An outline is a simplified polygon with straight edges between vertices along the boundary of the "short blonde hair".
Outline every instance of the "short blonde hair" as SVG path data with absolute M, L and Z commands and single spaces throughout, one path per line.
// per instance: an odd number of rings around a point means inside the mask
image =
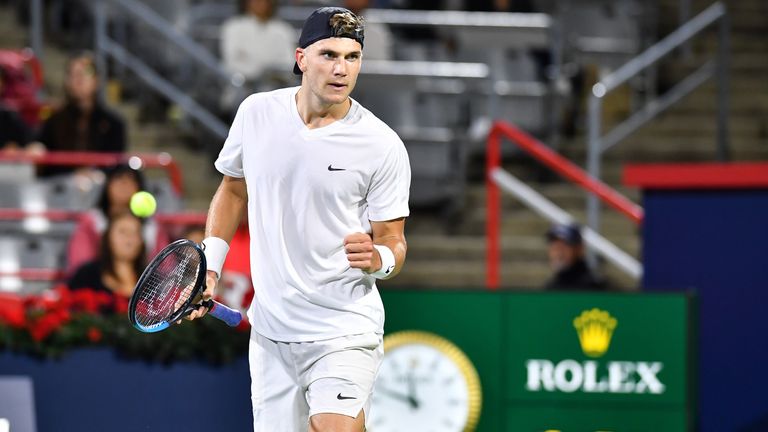
M 362 18 L 350 12 L 336 13 L 330 18 L 329 23 L 335 37 L 350 36 L 356 39 L 360 38 L 363 35 L 364 23 Z

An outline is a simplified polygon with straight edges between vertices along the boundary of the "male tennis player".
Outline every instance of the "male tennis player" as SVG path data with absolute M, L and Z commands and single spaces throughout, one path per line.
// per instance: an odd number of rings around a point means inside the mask
M 304 24 L 295 56 L 294 72 L 303 76 L 301 86 L 251 95 L 240 106 L 215 166 L 224 176 L 210 206 L 204 243 L 209 272 L 205 297 L 210 297 L 243 208 L 247 205 L 251 239 L 251 263 L 255 297 L 247 314 L 252 326 L 249 355 L 251 372 L 254 427 L 256 432 L 333 431 L 363 431 L 377 370 L 383 353 L 382 341 L 384 309 L 374 281 L 397 275 L 405 260 L 404 220 L 408 215 L 410 171 L 407 153 L 401 140 L 390 128 L 349 97 L 360 71 L 364 38 L 362 21 L 347 9 L 326 6 L 313 12 Z M 190 315 L 194 320 L 208 311 L 201 309 Z

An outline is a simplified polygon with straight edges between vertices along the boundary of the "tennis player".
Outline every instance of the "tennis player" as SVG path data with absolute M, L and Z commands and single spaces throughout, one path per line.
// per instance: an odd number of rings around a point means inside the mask
M 204 245 L 209 271 L 205 298 L 210 298 L 243 209 L 247 206 L 251 240 L 251 264 L 255 297 L 247 313 L 252 326 L 249 352 L 255 432 L 334 431 L 363 431 L 375 379 L 382 356 L 384 310 L 375 280 L 391 278 L 401 270 L 406 256 L 404 225 L 408 212 L 410 169 L 405 147 L 395 132 L 350 97 L 361 67 L 364 38 L 362 20 L 345 8 L 326 7 L 315 10 L 304 23 L 295 57 L 294 73 L 302 76 L 301 86 L 251 95 L 240 106 L 215 166 L 224 176 L 209 208 Z M 194 320 L 208 312 L 202 308 L 191 315 Z

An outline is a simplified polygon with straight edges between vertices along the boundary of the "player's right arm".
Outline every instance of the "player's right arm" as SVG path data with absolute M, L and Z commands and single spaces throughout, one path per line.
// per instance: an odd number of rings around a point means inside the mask
M 247 201 L 247 191 L 245 178 L 232 177 L 225 174 L 211 202 L 208 213 L 205 233 L 206 239 L 213 237 L 223 240 L 229 245 L 240 223 L 241 217 L 246 207 Z M 206 288 L 203 294 L 203 299 L 207 300 L 213 298 L 218 280 L 220 275 L 213 271 L 209 270 L 206 279 Z M 190 320 L 204 316 L 208 309 L 202 307 L 188 315 Z

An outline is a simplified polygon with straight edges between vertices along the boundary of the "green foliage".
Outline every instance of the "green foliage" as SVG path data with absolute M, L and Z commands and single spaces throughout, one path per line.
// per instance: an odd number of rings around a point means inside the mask
M 177 361 L 200 360 L 216 364 L 228 363 L 247 353 L 249 336 L 247 323 L 243 323 L 235 329 L 211 317 L 184 322 L 157 333 L 142 333 L 131 325 L 125 312 L 127 308 L 125 302 L 119 303 L 99 293 L 84 292 L 72 293 L 60 290 L 49 297 L 0 299 L 0 349 L 46 358 L 62 357 L 68 350 L 89 346 L 113 346 L 121 356 L 153 362 L 170 363 Z

